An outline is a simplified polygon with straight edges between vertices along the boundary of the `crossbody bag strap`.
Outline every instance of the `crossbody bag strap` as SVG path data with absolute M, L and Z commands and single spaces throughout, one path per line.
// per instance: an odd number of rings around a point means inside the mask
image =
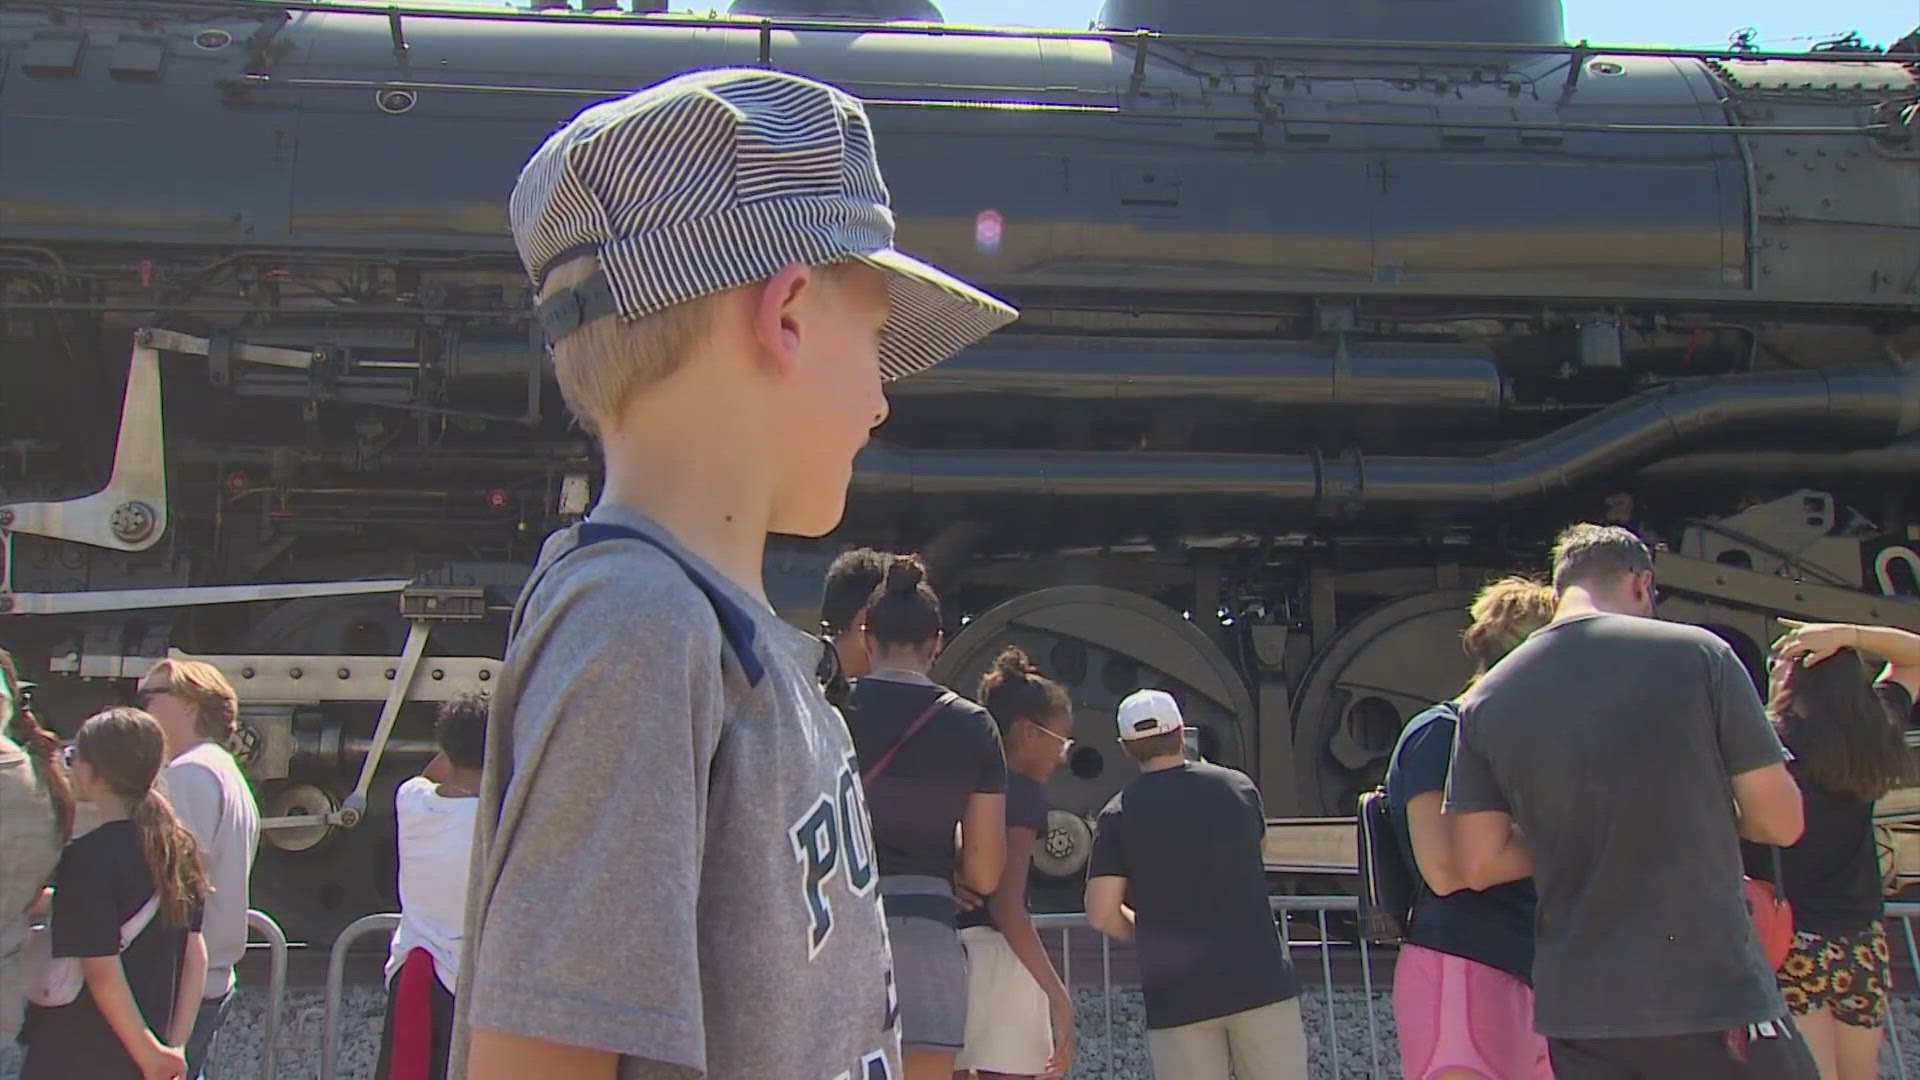
M 158 894 L 157 890 L 120 928 L 119 947 L 122 952 L 143 932 L 157 912 Z
M 902 734 L 874 764 L 862 773 L 863 786 L 870 788 L 873 782 L 884 773 L 899 751 L 939 712 L 958 699 L 958 694 L 947 689 L 937 697 L 905 730 Z

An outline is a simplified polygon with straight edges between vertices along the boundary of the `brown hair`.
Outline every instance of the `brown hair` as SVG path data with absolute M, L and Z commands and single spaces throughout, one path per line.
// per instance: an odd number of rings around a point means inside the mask
M 1154 758 L 1182 752 L 1184 745 L 1184 729 L 1134 739 L 1122 740 L 1121 744 L 1124 750 L 1137 762 L 1143 763 Z
M 12 702 L 12 714 L 5 733 L 30 756 L 37 780 L 47 791 L 54 810 L 62 842 L 71 837 L 75 813 L 76 802 L 68 775 L 61 759 L 59 738 L 41 725 L 26 704 L 17 670 L 10 653 L 0 648 L 0 680 L 4 680 L 8 696 Z
M 107 709 L 86 720 L 74 739 L 75 754 L 114 795 L 130 801 L 129 819 L 138 831 L 144 861 L 154 884 L 158 916 L 167 925 L 186 925 L 192 905 L 204 899 L 210 891 L 195 838 L 178 819 L 168 801 L 154 786 L 163 763 L 165 739 L 157 720 L 142 710 L 124 706 Z
M 192 705 L 196 715 L 196 732 L 203 738 L 226 744 L 234 738 L 237 716 L 237 695 L 222 673 L 213 665 L 197 660 L 168 658 L 157 661 L 142 679 L 142 690 L 163 689 Z
M 1014 724 L 1022 720 L 1040 724 L 1052 716 L 1071 712 L 1071 701 L 1065 690 L 1056 683 L 1046 678 L 1018 646 L 1009 645 L 999 655 L 979 683 L 978 699 L 994 718 L 1003 735 L 1010 732 Z
M 938 597 L 926 582 L 927 567 L 919 554 L 892 555 L 882 582 L 868 600 L 865 628 L 881 645 L 920 645 L 934 638 L 941 631 L 942 619 Z
M 1536 631 L 1551 622 L 1556 608 L 1556 595 L 1552 587 L 1526 577 L 1511 576 L 1486 584 L 1475 596 L 1468 609 L 1472 622 L 1462 634 L 1462 647 L 1476 662 L 1475 681 Z
M 1800 763 L 1806 779 L 1827 789 L 1872 802 L 1916 777 L 1916 765 L 1902 735 L 1907 717 L 1891 717 L 1871 686 L 1871 676 L 1859 653 L 1847 647 L 1811 667 L 1794 660 L 1775 660 L 1792 665 L 1767 707 L 1782 740 Z
M 1553 586 L 1557 593 L 1572 584 L 1592 582 L 1600 578 L 1649 571 L 1653 565 L 1650 550 L 1633 532 L 1619 526 L 1578 523 L 1562 531 L 1556 539 L 1551 557 Z

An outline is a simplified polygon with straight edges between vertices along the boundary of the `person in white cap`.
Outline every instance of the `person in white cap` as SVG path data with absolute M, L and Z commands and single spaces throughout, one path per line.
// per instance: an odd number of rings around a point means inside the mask
M 1299 985 L 1269 903 L 1262 855 L 1265 821 L 1260 794 L 1250 779 L 1238 771 L 1186 758 L 1184 718 L 1171 693 L 1145 688 L 1124 698 L 1117 711 L 1119 742 L 1143 773 L 1111 800 L 1098 817 L 1085 897 L 1089 923 L 1111 938 L 1136 944 L 1140 959 L 1148 1041 L 1155 1077 L 1170 1080 L 1289 1080 L 1307 1076 L 1306 1050 L 1298 999 Z
M 862 104 L 837 88 L 776 70 L 724 69 L 687 74 L 583 111 L 532 154 L 511 195 L 509 218 L 566 401 L 603 449 L 606 488 L 588 520 L 550 536 L 516 607 L 507 654 L 494 688 L 456 1003 L 451 1080 L 536 1077 L 892 1080 L 900 1076 L 897 1010 L 871 828 L 847 730 L 816 681 L 821 642 L 773 615 L 760 575 L 768 534 L 823 535 L 840 522 L 855 453 L 888 412 L 880 384 L 934 364 L 1014 318 L 1011 307 L 893 249 L 893 220 Z

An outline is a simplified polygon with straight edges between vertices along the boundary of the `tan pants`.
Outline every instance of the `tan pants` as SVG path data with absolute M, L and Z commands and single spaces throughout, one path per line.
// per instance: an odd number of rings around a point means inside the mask
M 1228 1080 L 1230 1075 L 1236 1080 L 1303 1080 L 1307 1076 L 1306 1047 L 1298 998 L 1294 998 L 1241 1012 L 1178 1027 L 1148 1030 L 1147 1036 L 1156 1080 Z

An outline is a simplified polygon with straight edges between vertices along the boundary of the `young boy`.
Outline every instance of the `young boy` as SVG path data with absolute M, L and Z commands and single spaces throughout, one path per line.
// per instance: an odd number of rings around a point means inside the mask
M 1012 308 L 892 249 L 892 218 L 863 107 L 840 90 L 790 74 L 756 69 L 690 73 L 583 112 L 536 151 L 515 187 L 509 213 L 568 404 L 603 447 L 606 490 L 587 522 L 551 536 L 523 595 L 494 699 L 476 842 L 451 1078 L 678 1077 L 884 1080 L 900 1077 L 894 998 L 870 829 L 846 729 L 815 681 L 821 643 L 772 615 L 760 576 L 767 534 L 824 535 L 840 521 L 854 455 L 887 411 L 880 380 L 920 371 L 1013 319 Z

